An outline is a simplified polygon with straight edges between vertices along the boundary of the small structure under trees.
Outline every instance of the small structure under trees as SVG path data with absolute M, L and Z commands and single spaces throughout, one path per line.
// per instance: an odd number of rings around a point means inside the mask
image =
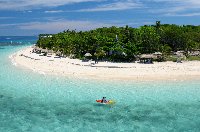
M 89 61 L 90 58 L 91 60 L 92 54 L 91 53 L 87 53 L 83 56 L 85 57 L 83 61 Z
M 83 56 L 87 57 L 91 57 L 92 55 L 89 53 L 87 53 Z
M 141 63 L 148 64 L 152 64 L 153 63 L 153 59 L 155 59 L 155 56 L 152 54 L 142 54 L 142 56 L 141 54 L 139 58 L 140 62 Z
M 162 53 L 158 52 L 156 52 L 152 54 L 143 54 L 139 56 L 140 63 L 151 64 L 153 63 L 153 60 L 160 60 L 158 59 L 162 58 Z

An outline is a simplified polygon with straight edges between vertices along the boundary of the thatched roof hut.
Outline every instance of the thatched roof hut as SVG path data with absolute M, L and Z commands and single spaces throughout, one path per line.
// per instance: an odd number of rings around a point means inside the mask
M 142 54 L 141 56 L 140 54 L 139 60 L 140 58 L 140 63 L 151 64 L 153 63 L 153 59 L 157 59 L 157 56 L 156 56 L 152 54 Z
M 89 53 L 87 53 L 83 56 L 87 57 L 91 57 L 92 55 Z
M 156 59 L 157 57 L 155 55 L 151 54 L 142 54 L 141 56 L 140 54 L 140 59 Z

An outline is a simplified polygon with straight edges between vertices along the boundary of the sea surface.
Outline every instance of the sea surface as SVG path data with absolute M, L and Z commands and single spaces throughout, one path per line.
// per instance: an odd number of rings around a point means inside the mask
M 24 37 L 26 36 L 16 37 L 7 36 L 5 37 L 0 37 L 0 121 L 0 132 L 70 132 L 154 132 L 200 132 L 200 81 L 145 81 L 147 82 L 133 81 L 102 80 L 100 81 L 83 78 L 63 77 L 40 74 L 25 68 L 20 67 L 12 62 L 9 56 L 19 50 L 31 45 L 36 42 L 37 37 Z M 117 102 L 112 105 L 102 105 L 95 102 L 96 99 L 100 99 L 104 96 Z

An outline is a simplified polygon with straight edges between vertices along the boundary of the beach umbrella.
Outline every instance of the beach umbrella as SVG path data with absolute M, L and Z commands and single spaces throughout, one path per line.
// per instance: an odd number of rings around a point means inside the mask
M 89 53 L 87 53 L 83 56 L 88 57 L 93 56 Z

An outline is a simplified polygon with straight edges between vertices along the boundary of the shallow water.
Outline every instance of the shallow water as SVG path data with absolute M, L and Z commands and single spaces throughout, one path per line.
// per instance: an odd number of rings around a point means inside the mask
M 42 75 L 29 70 L 14 66 L 9 59 L 9 55 L 22 48 L 28 45 L 11 46 L 0 46 L 0 101 L 0 131 L 6 132 L 9 131 L 35 131 L 39 132 L 48 131 L 64 132 L 81 131 L 112 131 L 114 132 L 119 131 L 158 132 L 173 131 L 200 131 L 200 81 L 172 81 L 146 82 L 126 81 L 102 81 L 64 77 Z M 117 102 L 113 105 L 101 105 L 96 103 L 95 100 L 104 96 Z

